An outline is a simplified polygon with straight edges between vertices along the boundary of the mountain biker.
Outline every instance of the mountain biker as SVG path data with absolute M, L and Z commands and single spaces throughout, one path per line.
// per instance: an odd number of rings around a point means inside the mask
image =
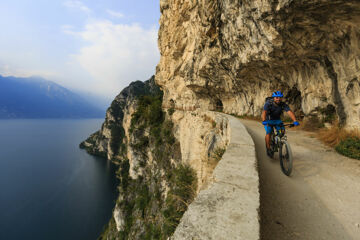
M 289 116 L 293 121 L 293 124 L 298 127 L 299 123 L 294 114 L 286 103 L 282 102 L 283 95 L 280 90 L 272 93 L 272 101 L 266 101 L 261 117 L 263 122 L 261 123 L 264 125 L 266 132 L 265 140 L 267 151 L 267 155 L 271 157 L 272 155 L 270 148 L 270 134 L 272 131 L 272 126 L 268 126 L 271 125 L 277 125 L 282 123 L 281 119 L 280 118 L 283 111 L 286 111 Z

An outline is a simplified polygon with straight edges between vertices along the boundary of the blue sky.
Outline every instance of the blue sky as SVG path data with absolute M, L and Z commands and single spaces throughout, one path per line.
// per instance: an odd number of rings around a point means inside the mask
M 155 73 L 155 67 L 159 60 L 159 55 L 157 44 L 158 21 L 160 16 L 159 5 L 159 0 L 140 0 L 134 1 L 121 0 L 0 0 L 0 75 L 27 76 L 37 75 L 56 82 L 71 89 L 101 95 L 111 99 L 132 81 L 137 80 L 145 80 Z

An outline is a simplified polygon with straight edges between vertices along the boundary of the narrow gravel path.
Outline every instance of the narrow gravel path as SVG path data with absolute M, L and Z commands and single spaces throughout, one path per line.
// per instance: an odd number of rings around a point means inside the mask
M 240 120 L 247 128 L 255 143 L 257 157 L 259 162 L 261 217 L 261 240 L 279 240 L 283 239 L 290 240 L 317 240 L 324 239 L 328 240 L 351 239 L 360 240 L 360 161 L 343 157 L 313 138 L 309 137 L 307 133 L 302 131 L 288 131 L 287 135 L 292 148 L 294 159 L 294 168 L 291 176 L 287 177 L 281 171 L 277 154 L 273 160 L 266 156 L 264 138 L 265 131 L 262 125 L 258 122 L 246 120 Z

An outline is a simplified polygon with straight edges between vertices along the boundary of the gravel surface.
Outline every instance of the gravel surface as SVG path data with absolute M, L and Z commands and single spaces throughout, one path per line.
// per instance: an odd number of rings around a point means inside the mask
M 260 191 L 261 239 L 265 240 L 270 239 L 278 240 L 283 239 L 295 240 L 300 239 L 304 240 L 333 239 L 355 239 L 360 240 L 360 161 L 351 159 L 340 155 L 330 148 L 325 146 L 306 132 L 294 130 L 287 131 L 288 140 L 292 148 L 294 162 L 292 175 L 288 177 L 281 172 L 278 153 L 273 160 L 266 156 L 264 139 L 265 131 L 260 122 L 247 120 L 240 120 L 247 128 L 255 143 L 257 156 L 259 164 L 260 184 Z

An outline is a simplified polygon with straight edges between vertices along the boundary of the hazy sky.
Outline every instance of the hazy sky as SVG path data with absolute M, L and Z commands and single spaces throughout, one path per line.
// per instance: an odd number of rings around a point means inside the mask
M 159 60 L 159 54 L 157 43 L 158 22 L 160 15 L 159 0 L 80 0 L 0 0 L 0 75 L 9 76 L 28 76 L 37 75 L 58 83 L 68 88 L 95 93 L 112 98 L 132 81 L 137 80 L 145 80 L 155 73 L 155 67 Z

